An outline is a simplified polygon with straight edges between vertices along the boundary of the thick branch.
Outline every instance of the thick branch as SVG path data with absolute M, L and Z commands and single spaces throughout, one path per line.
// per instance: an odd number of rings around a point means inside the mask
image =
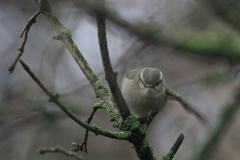
M 180 103 L 182 104 L 182 105 L 186 110 L 194 115 L 200 120 L 205 123 L 207 123 L 207 121 L 205 117 L 203 116 L 197 111 L 187 102 L 176 93 L 173 91 L 168 87 L 166 87 L 166 92 L 165 90 L 166 94 L 167 94 L 171 96 L 175 99 Z
M 117 104 L 118 108 L 119 111 L 124 121 L 130 114 L 131 114 L 128 108 L 124 99 L 117 83 L 117 73 L 113 71 L 110 59 L 109 54 L 107 43 L 106 32 L 105 19 L 103 15 L 97 12 L 96 15 L 97 23 L 98 35 L 99 43 L 101 54 L 103 64 L 105 72 L 105 78 L 107 81 L 109 85 L 110 89 Z M 96 2 L 97 4 L 100 2 Z
M 181 133 L 176 141 L 169 152 L 166 156 L 163 156 L 162 160 L 172 160 L 179 148 L 183 141 L 184 137 L 185 136 Z
M 9 70 L 9 74 L 10 74 L 14 71 L 16 64 L 22 55 L 23 54 L 25 45 L 27 41 L 28 31 L 29 33 L 30 28 L 32 25 L 32 24 L 36 22 L 36 20 L 37 16 L 41 13 L 40 9 L 39 11 L 37 11 L 34 15 L 30 17 L 27 23 L 22 31 L 19 36 L 22 38 L 22 37 L 24 33 L 24 38 L 22 43 L 18 50 L 19 50 L 19 54 L 18 55 L 12 64 L 8 69 Z
M 49 102 L 53 102 L 54 103 L 59 107 L 72 119 L 77 123 L 84 128 L 93 132 L 96 134 L 99 134 L 110 138 L 119 139 L 119 137 L 115 134 L 111 132 L 103 130 L 100 127 L 96 126 L 91 126 L 81 120 L 65 106 L 58 100 L 59 95 L 58 94 L 54 95 L 46 89 L 46 88 L 34 74 L 30 69 L 27 64 L 25 64 L 21 59 L 20 62 L 21 63 L 23 67 L 31 77 L 42 89 L 49 97 Z
M 73 157 L 78 160 L 82 160 L 83 158 L 82 156 L 74 152 L 66 150 L 64 148 L 57 146 L 56 147 L 48 148 L 43 148 L 38 151 L 40 154 L 50 153 L 54 153 L 59 152 L 65 154 L 65 155 Z
M 117 106 L 114 100 L 110 95 L 106 87 L 101 83 L 96 75 L 92 70 L 72 39 L 71 36 L 71 32 L 68 28 L 64 27 L 51 10 L 50 4 L 49 4 L 48 0 L 44 0 L 38 1 L 40 0 L 35 0 L 35 1 L 39 6 L 42 12 L 51 24 L 58 34 L 54 36 L 55 39 L 59 39 L 60 40 L 64 43 L 83 72 L 94 89 L 98 98 L 99 96 L 110 108 L 115 114 L 119 116 L 119 114 L 117 110 Z

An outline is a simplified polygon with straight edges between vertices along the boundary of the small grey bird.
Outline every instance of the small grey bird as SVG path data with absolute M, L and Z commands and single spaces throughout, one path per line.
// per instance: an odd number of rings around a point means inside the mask
M 125 100 L 131 112 L 137 116 L 138 117 L 146 117 L 153 107 L 154 107 L 158 108 L 158 112 L 162 110 L 165 105 L 167 100 L 167 96 L 165 92 L 165 81 L 161 71 L 155 68 L 142 67 L 138 67 L 138 68 L 131 70 L 128 72 L 123 80 L 122 87 L 122 93 Z

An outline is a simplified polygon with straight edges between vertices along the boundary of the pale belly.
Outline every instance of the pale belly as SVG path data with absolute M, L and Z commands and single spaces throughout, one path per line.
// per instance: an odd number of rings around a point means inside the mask
M 128 106 L 131 112 L 137 116 L 138 117 L 143 117 L 148 115 L 148 114 L 151 110 L 154 107 L 158 108 L 158 113 L 164 107 L 167 99 L 167 97 L 164 93 L 164 95 L 157 94 L 159 95 L 152 96 L 154 95 L 149 96 L 138 94 L 138 96 L 136 96 L 132 95 L 132 97 L 128 99 L 125 99 Z

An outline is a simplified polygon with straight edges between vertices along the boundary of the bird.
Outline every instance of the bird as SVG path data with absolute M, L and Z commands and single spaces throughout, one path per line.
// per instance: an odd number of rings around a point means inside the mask
M 142 117 L 146 117 L 149 113 L 154 107 L 158 109 L 158 113 L 159 112 L 163 109 L 166 104 L 168 97 L 168 96 L 165 92 L 166 87 L 165 82 L 165 80 L 162 73 L 159 69 L 155 68 L 146 67 L 140 66 L 127 72 L 122 82 L 122 93 L 127 105 L 129 109 L 135 116 L 139 118 Z

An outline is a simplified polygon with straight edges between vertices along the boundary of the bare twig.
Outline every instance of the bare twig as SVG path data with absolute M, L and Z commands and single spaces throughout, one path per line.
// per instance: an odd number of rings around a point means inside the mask
M 185 136 L 181 133 L 176 141 L 169 152 L 166 156 L 163 156 L 162 160 L 172 160 L 179 148 L 183 141 L 184 137 Z
M 201 160 L 210 159 L 211 154 L 212 152 L 216 147 L 219 142 L 220 139 L 224 132 L 228 130 L 227 129 L 230 125 L 230 123 L 233 118 L 239 109 L 240 105 L 240 87 L 239 85 L 236 89 L 237 92 L 232 103 L 226 105 L 225 110 L 224 108 L 220 117 L 217 125 L 209 139 L 206 142 L 202 148 L 202 150 L 196 155 L 194 155 L 194 159 L 197 160 Z
M 118 109 L 124 121 L 130 114 L 131 114 L 128 108 L 124 99 L 117 83 L 117 73 L 113 71 L 110 59 L 109 54 L 107 43 L 106 32 L 105 20 L 104 16 L 97 12 L 96 15 L 97 23 L 98 35 L 99 43 L 101 54 L 103 64 L 105 72 L 105 78 L 107 81 L 109 85 L 110 89 L 117 104 Z M 103 3 L 101 2 L 103 1 L 99 2 L 94 2 L 97 4 Z
M 41 12 L 39 9 L 34 15 L 30 17 L 27 23 L 22 31 L 19 36 L 22 38 L 22 37 L 24 33 L 24 38 L 22 43 L 18 50 L 19 50 L 19 54 L 18 55 L 12 64 L 8 69 L 9 70 L 9 74 L 10 74 L 14 71 L 16 64 L 22 55 L 24 51 L 24 47 L 27 41 L 28 31 L 29 33 L 30 28 L 32 25 L 32 24 L 36 22 L 36 19 L 37 17 Z
M 87 147 L 88 134 L 88 130 L 86 128 L 85 132 L 84 139 L 80 145 L 76 143 L 73 143 L 73 145 L 75 148 L 70 149 L 75 152 L 79 151 L 79 150 L 84 152 L 88 154 Z M 88 124 L 90 124 L 91 120 L 92 122 L 93 116 L 97 110 L 98 109 L 97 107 L 93 107 L 93 111 L 92 112 L 88 118 L 86 122 Z
M 179 95 L 173 91 L 168 87 L 166 87 L 166 92 L 165 90 L 166 94 L 167 94 L 171 96 L 175 99 L 180 103 L 181 103 L 184 108 L 189 112 L 196 116 L 199 120 L 202 120 L 200 121 L 206 124 L 208 122 L 206 118 L 197 111 L 187 102 Z
M 73 157 L 78 160 L 82 160 L 83 158 L 82 156 L 74 152 L 66 150 L 64 148 L 57 146 L 55 147 L 47 148 L 43 148 L 38 151 L 38 153 L 42 154 L 49 153 L 54 153 L 59 152 L 65 154 L 65 155 Z
M 49 102 L 53 102 L 54 103 L 59 107 L 72 119 L 77 123 L 84 128 L 89 130 L 95 133 L 95 134 L 99 134 L 110 138 L 119 139 L 119 137 L 111 132 L 103 130 L 100 127 L 96 126 L 91 126 L 81 120 L 73 113 L 58 100 L 59 95 L 58 94 L 54 95 L 46 89 L 46 88 L 34 74 L 30 69 L 27 64 L 25 64 L 21 59 L 20 62 L 21 63 L 23 67 L 31 77 L 42 89 L 49 97 Z
M 157 114 L 158 112 L 158 108 L 153 108 L 150 112 L 148 116 L 147 115 L 147 119 L 145 123 L 145 125 L 146 123 L 148 127 L 152 121 Z

